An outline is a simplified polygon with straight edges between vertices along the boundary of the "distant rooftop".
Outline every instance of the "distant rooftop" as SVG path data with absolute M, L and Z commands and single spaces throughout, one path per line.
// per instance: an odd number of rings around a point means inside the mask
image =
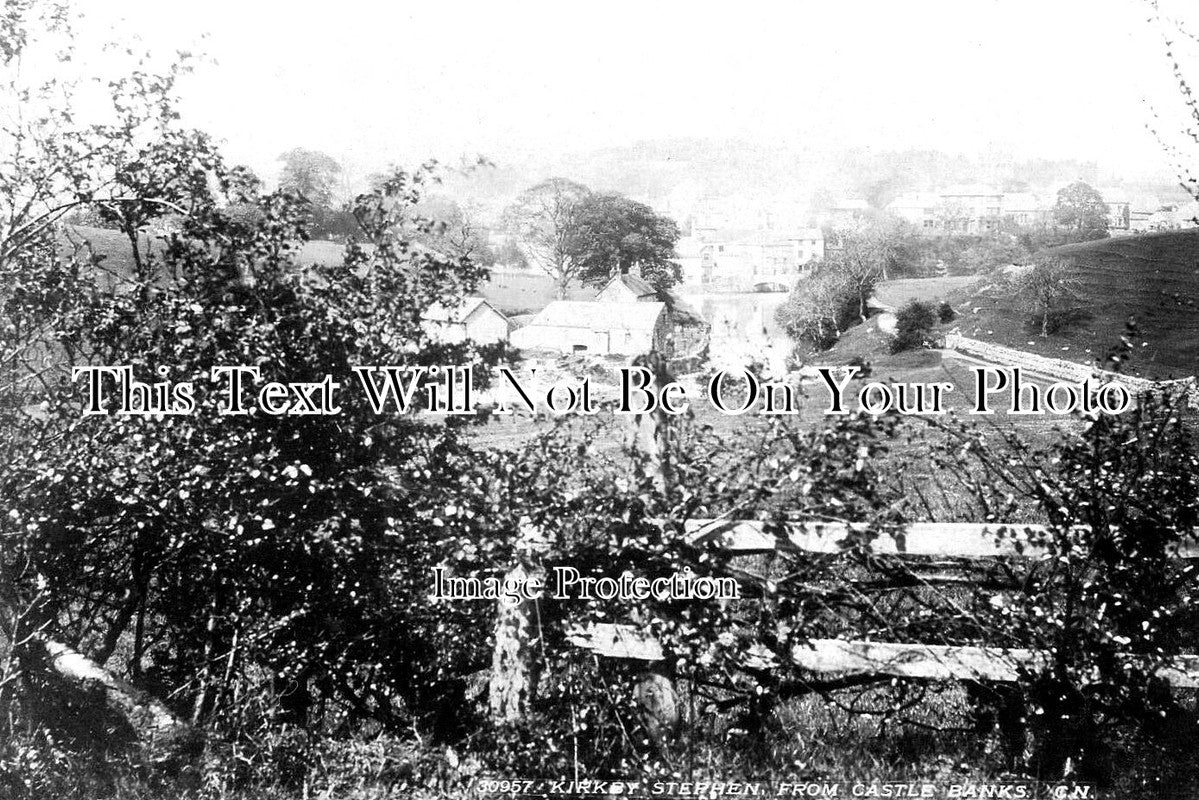
M 435 303 L 422 315 L 423 319 L 436 322 L 446 322 L 461 323 L 467 319 L 483 305 L 496 311 L 484 297 L 467 297 L 460 306 L 448 308 L 440 303 Z

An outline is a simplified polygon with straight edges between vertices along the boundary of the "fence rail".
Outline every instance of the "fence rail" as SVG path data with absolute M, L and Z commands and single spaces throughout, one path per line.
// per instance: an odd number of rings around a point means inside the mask
M 1026 649 L 815 639 L 794 648 L 789 654 L 790 664 L 813 673 L 846 676 L 874 674 L 902 678 L 945 681 L 964 680 L 1015 682 L 1023 671 L 1034 670 L 1048 663 L 1048 653 Z M 1048 527 L 1019 523 L 913 523 L 894 533 L 880 533 L 868 542 L 874 553 L 901 556 L 933 556 L 975 559 L 994 557 L 1038 558 L 1047 555 Z M 685 523 L 686 536 L 692 544 L 717 543 L 726 551 L 740 555 L 788 550 L 829 554 L 843 552 L 853 536 L 867 533 L 865 527 L 832 522 L 781 522 L 697 519 Z M 639 627 L 614 623 L 599 623 L 567 633 L 570 643 L 604 657 L 651 662 L 662 661 L 667 657 L 661 642 Z M 1181 655 L 1157 670 L 1157 675 L 1175 688 L 1199 688 L 1199 655 Z M 1182 541 L 1174 556 L 1181 558 L 1199 558 L 1199 541 Z M 752 648 L 746 653 L 747 665 L 767 666 L 770 653 Z M 1136 656 L 1127 656 L 1130 667 L 1139 661 Z
M 1040 558 L 1049 554 L 1045 544 L 1050 539 L 1050 530 L 1042 525 L 1018 523 L 910 523 L 894 533 L 881 532 L 869 542 L 875 554 L 969 558 L 1012 557 Z M 759 520 L 718 520 L 696 519 L 685 522 L 686 537 L 692 544 L 717 543 L 726 551 L 742 554 L 787 550 L 796 550 L 813 553 L 836 553 L 844 551 L 851 536 L 867 533 L 867 527 L 837 522 L 787 522 L 775 523 Z M 1176 555 L 1181 558 L 1199 558 L 1199 538 L 1180 542 Z
M 846 676 L 875 674 L 893 677 L 939 681 L 968 680 L 999 682 L 1015 682 L 1023 671 L 1035 670 L 1049 663 L 1048 653 L 1028 649 L 852 641 L 837 639 L 815 639 L 794 647 L 788 657 L 793 666 L 818 674 Z M 606 657 L 654 662 L 666 658 L 661 643 L 651 635 L 631 625 L 601 623 L 568 635 L 570 643 Z M 1157 671 L 1156 675 L 1175 688 L 1199 688 L 1199 654 L 1174 657 L 1169 665 Z M 746 657 L 764 667 L 768 662 L 764 655 L 751 650 Z M 1128 664 L 1135 665 L 1138 659 L 1128 656 Z

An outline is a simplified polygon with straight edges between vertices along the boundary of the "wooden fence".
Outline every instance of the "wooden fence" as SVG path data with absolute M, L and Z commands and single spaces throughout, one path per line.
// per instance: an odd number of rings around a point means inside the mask
M 1047 663 L 1047 653 L 1025 649 L 814 639 L 793 648 L 789 655 L 792 665 L 814 673 L 843 676 L 878 675 L 921 680 L 1013 682 L 1025 671 Z M 1043 558 L 1047 553 L 1048 529 L 1038 525 L 1000 524 L 916 523 L 895 534 L 880 534 L 869 543 L 872 553 L 895 556 L 937 556 L 970 559 L 997 558 Z M 775 551 L 798 551 L 819 554 L 844 552 L 846 537 L 864 530 L 842 523 L 785 523 L 781 526 L 754 520 L 692 520 L 686 524 L 687 538 L 695 544 L 714 542 L 730 553 L 747 555 Z M 599 624 L 569 634 L 570 642 L 602 656 L 651 662 L 663 660 L 666 656 L 661 643 L 639 628 L 618 624 Z M 1168 683 L 1178 688 L 1199 688 L 1199 654 L 1176 657 L 1156 674 Z M 1199 558 L 1199 542 L 1183 542 L 1175 556 L 1182 558 Z M 745 655 L 750 663 L 764 656 L 751 648 Z

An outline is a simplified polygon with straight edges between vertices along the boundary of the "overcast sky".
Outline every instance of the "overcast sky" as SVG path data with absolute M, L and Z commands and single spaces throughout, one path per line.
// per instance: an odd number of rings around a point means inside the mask
M 216 61 L 200 69 L 184 88 L 187 118 L 226 140 L 228 153 L 270 175 L 277 154 L 296 145 L 324 150 L 357 169 L 479 152 L 500 160 L 525 151 L 581 149 L 667 137 L 734 137 L 767 143 L 836 144 L 976 151 L 995 143 L 1019 155 L 1088 158 L 1131 172 L 1168 167 L 1147 128 L 1150 100 L 1171 114 L 1178 105 L 1159 31 L 1149 24 L 1145 0 L 882 0 L 867 2 L 504 2 L 477 2 L 207 0 L 196 3 L 126 0 L 89 8 L 89 31 L 115 25 L 119 35 L 139 34 L 154 50 L 200 47 Z M 1199 28 L 1199 3 L 1162 1 L 1164 11 Z

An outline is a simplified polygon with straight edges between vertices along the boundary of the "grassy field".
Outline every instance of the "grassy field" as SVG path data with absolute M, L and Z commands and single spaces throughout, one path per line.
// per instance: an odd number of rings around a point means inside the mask
M 880 283 L 874 295 L 878 300 L 898 309 L 910 301 L 915 300 L 926 302 L 952 301 L 962 295 L 977 284 L 980 279 L 976 276 L 945 276 L 941 277 L 891 280 Z
M 1140 332 L 1136 355 L 1127 366 L 1131 373 L 1153 378 L 1185 377 L 1199 373 L 1199 248 L 1199 230 L 1192 229 L 1109 239 L 1065 246 L 1049 252 L 1073 259 L 1079 285 L 1077 305 L 1091 315 L 1043 339 L 1036 325 L 1029 322 L 1035 310 L 990 284 L 967 296 L 959 307 L 964 314 L 957 324 L 965 335 L 1045 355 L 1087 363 L 1119 343 L 1129 317 L 1135 318 Z

